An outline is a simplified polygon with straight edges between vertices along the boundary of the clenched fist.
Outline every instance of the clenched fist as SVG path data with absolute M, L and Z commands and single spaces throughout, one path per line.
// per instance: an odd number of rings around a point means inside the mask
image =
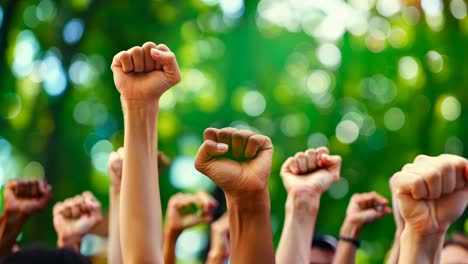
M 125 51 L 119 52 L 113 59 L 111 67 L 114 76 L 114 80 L 116 87 L 123 99 L 134 100 L 159 99 L 164 92 L 179 82 L 181 77 L 175 56 L 166 45 L 162 44 L 157 45 L 151 42 L 147 42 L 141 47 L 137 46 Z
M 201 191 L 194 195 L 190 194 L 185 194 L 179 193 L 172 196 L 169 201 L 168 204 L 166 216 L 166 228 L 173 232 L 180 233 L 185 229 L 189 228 L 202 223 L 207 223 L 211 221 L 213 216 L 214 211 L 218 205 L 218 202 L 210 195 Z
M 340 179 L 341 157 L 336 155 L 329 155 L 329 150 L 323 146 L 317 149 L 309 149 L 304 152 L 299 152 L 293 157 L 287 159 L 282 166 L 280 173 L 287 191 L 289 192 L 295 189 L 306 189 L 314 193 L 322 194 L 324 192 L 334 183 Z
M 124 148 L 122 147 L 116 151 L 111 153 L 109 157 L 108 164 L 108 173 L 111 181 L 112 187 L 113 185 L 115 191 L 119 193 L 120 191 L 122 175 L 122 169 L 124 157 Z M 160 175 L 169 167 L 171 160 L 162 152 L 158 152 L 157 156 L 158 162 L 158 175 Z
M 204 133 L 204 142 L 200 148 L 196 157 L 195 164 L 196 169 L 210 178 L 228 195 L 241 195 L 247 192 L 254 192 L 266 190 L 267 184 L 271 169 L 273 148 L 271 141 L 268 137 L 246 130 L 239 130 L 232 128 L 214 129 L 216 128 L 207 128 Z
M 468 160 L 464 158 L 453 155 L 444 154 L 436 157 L 432 157 L 421 155 L 417 157 L 413 163 L 405 165 L 401 171 L 394 174 L 391 180 L 392 189 L 395 190 L 398 198 L 400 211 L 405 223 L 405 229 L 409 228 L 415 233 L 421 236 L 444 233 L 452 223 L 464 212 L 468 203 Z
M 5 213 L 17 213 L 24 216 L 29 216 L 44 209 L 52 198 L 51 187 L 45 180 L 28 180 L 19 179 L 15 180 L 9 180 L 6 186 L 4 194 L 5 204 Z
M 56 204 L 53 209 L 53 219 L 54 227 L 58 235 L 58 247 L 69 247 L 79 252 L 79 246 L 84 235 L 85 235 L 94 227 L 102 221 L 102 215 L 101 206 L 98 200 L 93 195 L 91 192 L 83 192 L 83 194 L 65 200 Z
M 388 200 L 379 194 L 375 192 L 371 192 L 367 193 L 354 194 L 351 199 L 346 212 L 346 222 L 360 229 L 366 224 L 372 222 L 381 218 L 385 215 L 391 213 L 391 210 L 388 206 Z

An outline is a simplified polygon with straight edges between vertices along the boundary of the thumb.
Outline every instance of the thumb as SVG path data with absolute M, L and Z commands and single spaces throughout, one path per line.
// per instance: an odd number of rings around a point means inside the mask
M 365 223 L 369 223 L 379 219 L 384 215 L 384 212 L 380 212 L 374 209 L 368 209 L 361 212 L 360 213 L 360 217 Z
M 323 166 L 336 167 L 341 165 L 342 160 L 340 156 L 338 155 L 329 155 L 325 153 L 321 156 L 321 158 Z
M 174 53 L 170 51 L 166 51 L 154 48 L 152 49 L 151 50 L 151 57 L 157 62 L 162 65 L 163 69 L 163 71 L 169 74 L 173 77 L 177 79 L 177 83 L 180 79 L 180 73 L 176 58 Z
M 212 140 L 206 140 L 201 146 L 197 154 L 195 164 L 197 170 L 203 169 L 204 165 L 209 162 L 214 158 L 221 155 L 226 154 L 229 148 L 228 144 L 220 143 L 216 142 Z

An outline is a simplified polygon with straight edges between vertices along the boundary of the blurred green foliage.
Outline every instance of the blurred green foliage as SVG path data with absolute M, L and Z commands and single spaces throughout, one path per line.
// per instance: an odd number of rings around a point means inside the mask
M 395 0 L 306 1 L 280 0 L 247 1 L 237 0 L 140 1 L 52 0 L 1 0 L 0 5 L 0 184 L 13 177 L 47 177 L 53 186 L 55 200 L 61 200 L 88 189 L 93 191 L 107 208 L 108 178 L 105 171 L 108 154 L 123 144 L 122 112 L 109 67 L 113 54 L 148 41 L 167 44 L 176 54 L 183 74 L 183 82 L 163 96 L 159 123 L 160 149 L 174 159 L 172 170 L 160 177 L 163 206 L 176 191 L 193 191 L 199 188 L 212 190 L 214 185 L 194 171 L 192 162 L 205 128 L 231 126 L 256 130 L 271 137 L 276 147 L 270 185 L 274 239 L 278 242 L 281 232 L 286 194 L 278 174 L 282 161 L 296 152 L 326 144 L 332 152 L 343 156 L 342 180 L 323 197 L 317 230 L 337 236 L 350 195 L 354 193 L 375 190 L 390 198 L 387 181 L 392 174 L 420 153 L 435 155 L 449 152 L 467 157 L 468 118 L 466 114 L 468 103 L 467 85 L 468 81 L 468 19 L 464 0 L 424 1 L 422 5 L 404 6 Z M 393 239 L 394 225 L 391 216 L 367 226 L 362 235 L 363 245 L 358 255 L 358 263 L 377 263 L 382 261 Z M 55 239 L 50 207 L 30 220 L 25 229 L 22 242 L 42 240 L 54 245 Z M 182 263 L 194 263 L 186 249 L 191 244 L 180 247 Z

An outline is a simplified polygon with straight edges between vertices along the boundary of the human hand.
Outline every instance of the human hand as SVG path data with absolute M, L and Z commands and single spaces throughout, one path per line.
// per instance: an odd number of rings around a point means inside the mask
M 268 137 L 246 130 L 239 130 L 232 128 L 214 129 L 216 128 L 207 128 L 204 133 L 204 142 L 199 150 L 195 160 L 195 165 L 196 169 L 210 178 L 228 195 L 243 195 L 250 192 L 254 193 L 266 190 L 268 178 L 270 174 L 271 168 L 273 148 L 271 141 Z
M 309 149 L 304 152 L 299 152 L 293 157 L 289 157 L 282 165 L 280 173 L 285 187 L 288 193 L 295 189 L 305 189 L 315 194 L 321 194 L 327 190 L 331 185 L 340 179 L 341 157 L 337 155 L 329 155 L 329 150 L 325 147 L 321 147 L 317 149 Z
M 131 100 L 158 100 L 165 91 L 178 83 L 181 79 L 179 68 L 175 56 L 166 45 L 162 44 L 157 45 L 152 42 L 146 42 L 142 47 L 136 46 L 126 51 L 122 51 L 114 56 L 111 68 L 113 72 L 114 80 L 117 89 L 121 95 L 122 99 Z
M 400 212 L 405 224 L 405 231 L 407 227 L 415 234 L 422 236 L 445 233 L 451 223 L 455 221 L 465 211 L 468 201 L 468 161 L 464 158 L 453 155 L 444 154 L 436 157 L 431 157 L 423 155 L 418 156 L 413 163 L 405 165 L 401 171 L 394 174 L 391 180 L 392 189 L 395 189 L 398 199 Z
M 9 180 L 6 185 L 4 195 L 5 210 L 6 214 L 15 213 L 23 217 L 27 217 L 44 209 L 52 198 L 51 187 L 46 180 L 33 180 L 18 179 L 14 180 Z
M 86 191 L 82 194 L 65 200 L 65 201 L 56 203 L 53 209 L 53 223 L 58 236 L 58 247 L 70 247 L 79 251 L 79 245 L 83 236 L 87 234 L 93 228 L 99 224 L 102 220 L 102 215 L 101 206 L 98 200 L 93 195 L 91 192 Z
M 179 193 L 172 196 L 169 201 L 168 204 L 166 216 L 166 227 L 168 231 L 180 234 L 183 230 L 202 223 L 207 223 L 211 221 L 213 216 L 214 211 L 218 205 L 218 202 L 210 195 L 202 191 L 193 194 L 187 194 Z
M 116 151 L 111 153 L 109 157 L 108 164 L 108 173 L 111 180 L 111 183 L 115 191 L 118 193 L 120 192 L 121 183 L 122 175 L 122 169 L 124 157 L 124 148 L 122 147 Z M 157 156 L 158 162 L 158 171 L 160 176 L 169 166 L 171 161 L 163 152 L 158 152 Z

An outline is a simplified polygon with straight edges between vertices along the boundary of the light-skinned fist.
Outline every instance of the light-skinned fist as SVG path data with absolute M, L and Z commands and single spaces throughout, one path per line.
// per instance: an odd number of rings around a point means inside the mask
M 436 157 L 432 157 L 423 155 L 418 156 L 413 163 L 405 165 L 401 171 L 394 174 L 391 180 L 392 189 L 395 190 L 398 199 L 400 212 L 405 224 L 405 229 L 410 228 L 415 234 L 422 235 L 440 234 L 446 231 L 452 222 L 459 218 L 466 208 L 468 201 L 468 163 L 467 159 L 453 155 L 444 154 Z
M 109 157 L 108 164 L 108 172 L 111 182 L 112 186 L 116 192 L 120 192 L 121 184 L 123 163 L 124 157 L 124 148 L 122 147 L 116 151 L 111 153 Z M 162 152 L 158 152 L 157 156 L 158 162 L 158 170 L 159 176 L 169 167 L 171 160 Z
M 102 220 L 102 216 L 101 205 L 91 192 L 87 191 L 81 194 L 63 201 L 56 203 L 53 209 L 53 224 L 58 236 L 58 247 L 69 247 L 76 250 L 79 250 L 79 245 L 83 236 L 87 234 L 93 228 L 99 224 Z
M 162 44 L 157 45 L 152 42 L 148 42 L 141 46 L 136 46 L 126 51 L 122 51 L 115 55 L 112 62 L 111 68 L 113 72 L 115 85 L 122 98 L 128 100 L 142 100 L 153 99 L 158 100 L 163 93 L 170 88 L 178 83 L 181 79 L 179 68 L 174 54 L 166 45 Z
M 294 157 L 289 157 L 282 165 L 280 173 L 285 187 L 289 193 L 293 190 L 304 189 L 308 190 L 313 193 L 321 194 L 327 190 L 331 185 L 340 179 L 340 173 L 342 158 L 337 155 L 330 155 L 327 147 L 321 147 L 317 149 L 309 149 L 304 152 L 297 152 Z
M 15 180 L 9 180 L 6 185 L 4 194 L 5 212 L 8 213 L 17 213 L 22 216 L 26 217 L 31 215 L 44 209 L 52 198 L 51 187 L 46 180 L 37 180 L 17 179 Z
M 242 196 L 244 194 L 250 192 L 257 192 L 266 190 L 267 184 L 271 169 L 273 148 L 271 141 L 268 137 L 246 130 L 238 130 L 234 128 L 225 128 L 221 129 L 209 128 L 204 131 L 204 142 L 199 150 L 195 160 L 195 165 L 196 169 L 210 178 L 228 195 Z
M 206 192 L 201 191 L 194 194 L 187 194 L 179 193 L 172 196 L 169 201 L 166 213 L 166 228 L 171 232 L 179 234 L 185 229 L 189 228 L 202 223 L 207 223 L 211 221 L 213 216 L 214 210 L 218 207 L 218 202 Z
M 346 213 L 346 219 L 351 223 L 359 227 L 361 227 L 368 223 L 375 221 L 383 217 L 383 216 L 391 213 L 391 210 L 388 206 L 389 201 L 385 198 L 379 194 L 375 192 L 370 192 L 364 193 L 355 194 L 351 197 Z

